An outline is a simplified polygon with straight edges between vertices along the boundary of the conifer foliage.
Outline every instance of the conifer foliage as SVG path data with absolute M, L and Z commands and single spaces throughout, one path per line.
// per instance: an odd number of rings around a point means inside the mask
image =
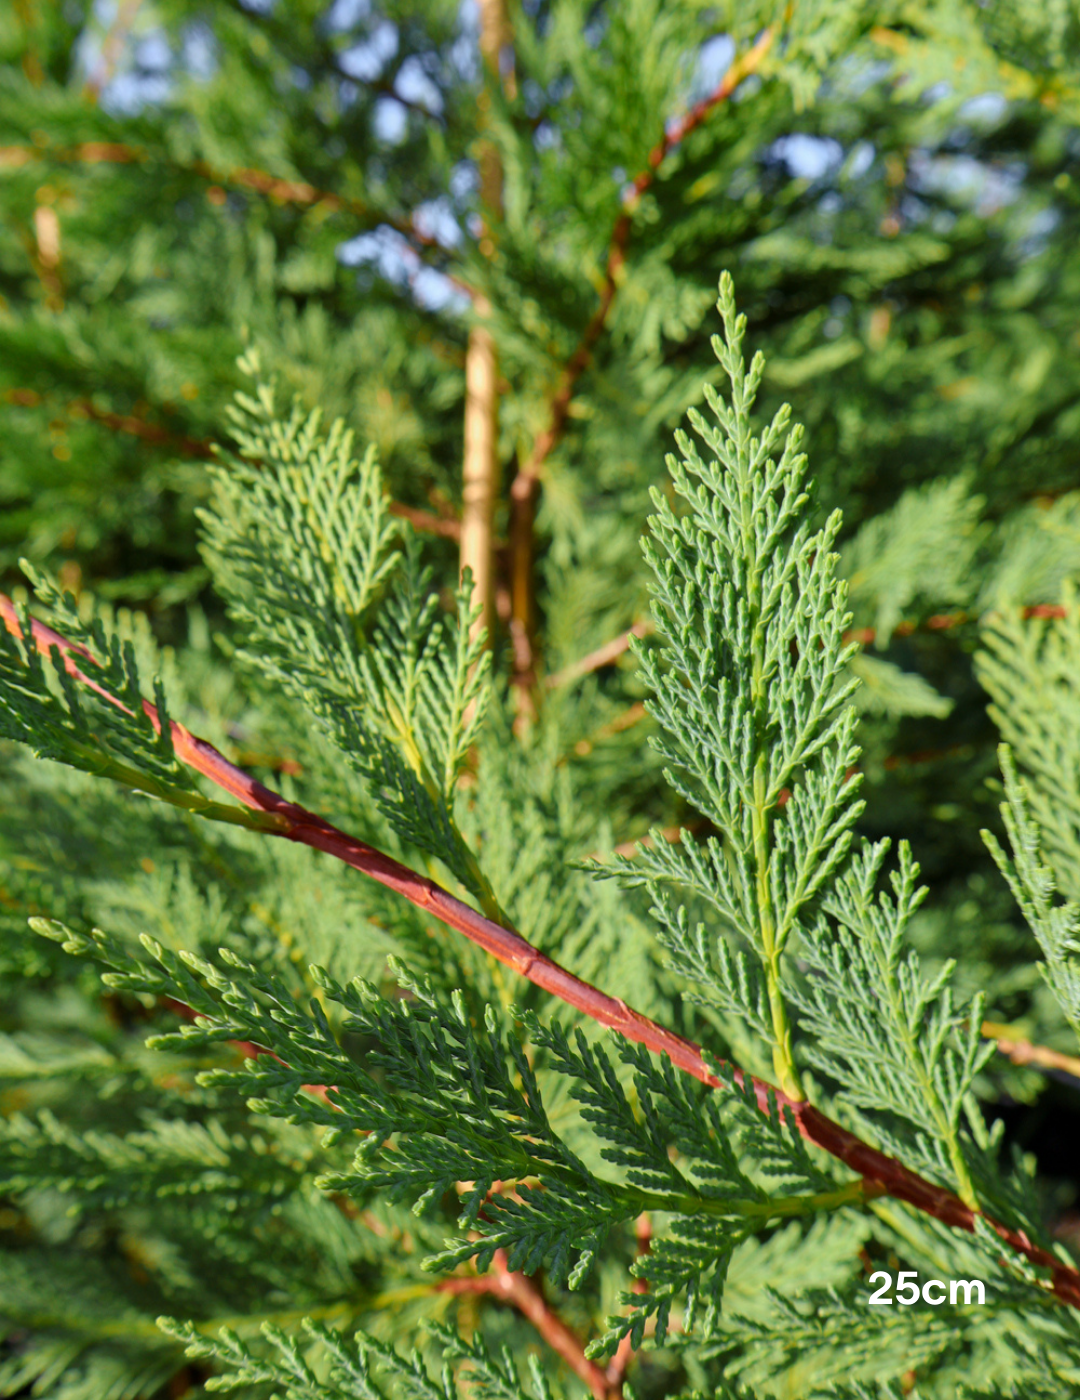
M 915 1400 L 1080 1397 L 1080 1273 L 1066 1167 L 1009 1142 L 1000 1104 L 1053 1114 L 1080 1082 L 1080 494 L 1076 493 L 1080 26 L 1068 6 L 1023 0 L 700 4 L 695 0 L 404 0 L 393 5 L 330 0 L 19 0 L 0 16 L 0 1201 L 0 1396 L 148 1400 L 224 1391 L 269 1397 Z
M 641 657 L 669 778 L 716 834 L 648 845 L 598 872 L 628 888 L 594 904 L 593 935 L 619 946 L 651 935 L 636 886 L 643 886 L 678 985 L 703 1007 L 701 1047 L 562 968 L 533 944 L 498 869 L 484 870 L 506 766 L 483 743 L 485 704 L 499 710 L 460 595 L 456 621 L 432 629 L 431 579 L 386 517 L 375 456 L 354 457 L 342 426 L 277 414 L 269 388 L 240 399 L 236 458 L 218 469 L 205 556 L 249 641 L 233 662 L 258 666 L 264 699 L 311 739 L 299 781 L 337 807 L 353 792 L 363 840 L 249 777 L 175 717 L 191 704 L 183 679 L 144 681 L 159 660 L 106 614 L 89 617 L 45 579 L 31 608 L 4 603 L 3 734 L 80 773 L 76 801 L 109 790 L 174 856 L 175 917 L 155 934 L 35 917 L 32 931 L 67 955 L 92 959 L 110 991 L 153 1021 L 145 1053 L 137 1030 L 74 1056 L 58 1043 L 10 1043 L 15 1075 L 52 1082 L 54 1104 L 3 1122 L 2 1181 L 34 1218 L 62 1198 L 76 1221 L 79 1281 L 59 1269 L 60 1240 L 6 1250 L 4 1312 L 16 1344 L 2 1374 L 7 1389 L 136 1395 L 182 1373 L 188 1383 L 301 1397 L 482 1394 L 541 1397 L 583 1382 L 597 1397 L 616 1394 L 635 1353 L 642 1386 L 739 1394 L 878 1395 L 916 1370 L 927 1393 L 1065 1393 L 1076 1385 L 1080 1273 L 1049 1237 L 1025 1166 L 1002 1157 L 972 1092 L 993 1045 L 980 1039 L 981 1004 L 958 988 L 953 964 L 924 971 L 907 935 L 922 894 L 911 852 L 852 838 L 859 809 L 845 587 L 835 578 L 837 514 L 815 530 L 800 433 L 784 409 L 759 427 L 753 407 L 764 364 L 742 358 L 746 328 L 723 278 L 716 353 L 727 382 L 669 460 L 673 496 L 657 491 L 647 544 L 658 636 Z M 314 897 L 330 855 L 354 869 L 346 897 L 398 952 L 381 972 L 356 924 L 330 945 L 330 964 L 303 966 L 260 888 L 297 879 L 297 866 L 266 851 L 282 839 L 323 852 L 300 868 Z M 1048 984 L 1075 1015 L 1075 910 L 1050 908 L 1052 878 L 1038 853 L 1039 829 L 1007 760 L 1016 866 L 998 852 L 1045 951 Z M 870 1307 L 860 1254 L 965 1286 L 941 1310 Z M 515 1309 L 504 1355 L 473 1334 L 465 1304 L 491 1292 Z M 462 933 L 526 980 L 470 971 L 452 944 Z M 107 1126 L 118 1092 L 139 1102 L 139 1130 Z M 93 1222 L 117 1221 L 116 1247 L 94 1248 Z M 123 1281 L 123 1257 L 145 1259 L 143 1288 Z M 534 1333 L 528 1380 L 514 1354 L 529 1323 Z M 527 1007 L 526 982 L 548 994 Z

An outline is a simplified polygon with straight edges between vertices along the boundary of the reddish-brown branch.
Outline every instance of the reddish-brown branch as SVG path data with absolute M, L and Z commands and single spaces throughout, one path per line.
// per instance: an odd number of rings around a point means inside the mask
M 531 945 L 516 931 L 497 924 L 429 879 L 258 782 L 177 721 L 169 721 L 175 756 L 247 807 L 266 816 L 265 832 L 326 852 L 393 891 L 463 935 L 524 978 L 604 1026 L 660 1055 L 666 1055 L 676 1067 L 713 1088 L 722 1084 L 701 1047 L 574 975 Z M 771 1084 L 730 1065 L 727 1071 L 739 1086 L 749 1085 L 762 1112 L 785 1112 L 803 1136 L 884 1192 L 953 1227 L 973 1233 L 977 1214 L 952 1192 L 924 1179 L 903 1164 L 868 1144 L 805 1101 L 794 1099 Z M 999 1238 L 1038 1266 L 1051 1270 L 1053 1294 L 1073 1306 L 1080 1307 L 1080 1273 L 1034 1243 L 1022 1232 L 984 1216 Z M 113 705 L 130 714 L 120 700 L 83 672 L 75 658 L 97 665 L 92 653 L 36 620 L 32 622 L 33 644 L 45 655 L 58 648 L 68 673 Z M 22 629 L 13 602 L 0 594 L 0 617 L 11 634 L 22 639 Z M 143 699 L 142 709 L 159 733 L 161 724 L 155 705 Z
M 591 673 L 613 663 L 629 650 L 632 638 L 648 636 L 654 629 L 653 621 L 645 619 L 585 656 L 545 679 L 546 688 L 556 688 L 573 683 Z M 891 631 L 894 636 L 908 636 L 919 630 L 936 631 L 951 630 L 967 622 L 978 621 L 980 614 L 962 611 L 932 615 L 920 623 L 913 620 L 903 620 Z M 1063 605 L 1048 604 L 1026 605 L 1021 611 L 1022 618 L 1061 618 L 1066 615 Z M 877 635 L 876 629 L 872 627 L 850 629 L 844 636 L 845 642 L 858 642 L 864 646 L 873 644 Z
M 69 400 L 66 410 L 69 416 L 76 419 L 86 419 L 99 423 L 112 431 L 136 437 L 142 441 L 156 445 L 171 445 L 187 456 L 207 460 L 213 457 L 213 447 L 209 441 L 197 439 L 173 432 L 162 424 L 155 423 L 135 414 L 122 414 L 99 408 L 88 397 Z M 12 388 L 3 392 L 7 401 L 20 407 L 38 407 L 45 401 L 44 396 L 32 389 Z
M 285 179 L 256 168 L 219 169 L 204 161 L 198 160 L 178 168 L 207 182 L 210 193 L 230 187 L 263 195 L 278 203 L 347 213 L 371 226 L 387 225 L 420 249 L 437 250 L 443 248 L 437 238 L 418 228 L 413 222 L 372 206 L 364 200 L 320 189 L 305 181 Z M 140 164 L 162 155 L 146 148 L 118 142 L 90 141 L 70 147 L 36 146 L 0 146 L 0 170 L 18 168 L 32 161 L 46 159 L 66 164 Z
M 606 1372 L 586 1357 L 584 1347 L 579 1338 L 547 1303 L 538 1284 L 523 1273 L 509 1270 L 506 1252 L 500 1249 L 495 1252 L 491 1272 L 480 1276 L 456 1277 L 445 1280 L 437 1286 L 437 1291 L 450 1294 L 487 1294 L 507 1302 L 521 1312 L 545 1341 L 588 1386 L 596 1400 L 615 1400 L 621 1393 L 620 1380 L 609 1382 Z
M 145 442 L 157 445 L 170 445 L 186 456 L 207 461 L 213 457 L 213 448 L 209 441 L 192 438 L 186 435 L 174 433 L 164 426 L 152 422 L 133 414 L 120 414 L 96 407 L 90 399 L 82 398 L 71 401 L 68 412 L 73 416 L 85 418 L 99 423 L 113 431 L 133 436 Z
M 647 619 L 636 623 L 629 629 L 602 646 L 545 679 L 545 687 L 553 689 L 570 684 L 614 662 L 627 651 L 633 638 L 641 638 L 652 632 L 654 624 Z
M 919 630 L 936 631 L 949 631 L 966 623 L 978 621 L 981 615 L 977 613 L 958 610 L 952 613 L 931 615 L 921 623 L 913 620 L 903 620 L 891 631 L 893 636 L 908 636 Z M 1027 605 L 1021 609 L 1021 616 L 1026 619 L 1037 618 L 1051 619 L 1065 617 L 1065 610 L 1062 605 L 1048 604 Z M 845 636 L 845 641 L 854 641 L 870 646 L 876 639 L 877 633 L 874 627 L 851 629 Z
M 134 414 L 122 414 L 99 408 L 89 399 L 79 398 L 70 401 L 67 406 L 68 415 L 97 422 L 115 432 L 131 435 L 151 445 L 170 446 L 186 456 L 202 460 L 212 460 L 215 455 L 213 443 L 208 440 L 191 438 Z M 391 500 L 387 507 L 391 514 L 408 522 L 416 530 L 456 541 L 460 538 L 461 524 L 455 517 L 439 515 Z M 31 389 L 15 388 L 3 392 L 7 401 L 22 407 L 36 407 L 43 402 L 42 395 Z
M 510 488 L 512 569 L 511 600 L 516 685 L 530 689 L 535 682 L 534 605 L 533 593 L 535 516 L 539 495 L 541 475 L 548 457 L 563 435 L 578 380 L 591 361 L 594 349 L 604 330 L 623 275 L 634 213 L 643 195 L 654 182 L 663 160 L 758 68 L 772 46 L 775 31 L 768 27 L 744 55 L 733 62 L 715 90 L 695 105 L 680 121 L 671 125 L 649 155 L 644 169 L 633 179 L 623 198 L 623 207 L 613 227 L 598 303 L 575 351 L 563 368 L 548 407 L 548 422 L 535 441 L 531 452 L 521 465 Z
M 433 534 L 456 542 L 460 540 L 461 532 L 461 522 L 453 517 L 442 516 L 397 502 L 391 501 L 387 507 L 391 514 L 405 520 L 415 529 L 421 532 Z
M 891 771 L 938 762 L 960 755 L 966 755 L 972 752 L 971 744 L 958 743 L 941 748 L 912 751 L 907 753 L 887 755 L 883 761 L 883 766 L 886 771 Z M 861 771 L 857 767 L 851 771 Z
M 610 1385 L 621 1387 L 634 1351 L 630 1332 L 623 1336 L 607 1369 L 606 1376 Z M 636 1253 L 638 1261 L 648 1254 L 651 1248 L 652 1230 L 650 1215 L 642 1213 L 635 1223 Z M 631 1284 L 631 1293 L 638 1295 L 647 1293 L 649 1288 L 647 1278 L 635 1277 Z

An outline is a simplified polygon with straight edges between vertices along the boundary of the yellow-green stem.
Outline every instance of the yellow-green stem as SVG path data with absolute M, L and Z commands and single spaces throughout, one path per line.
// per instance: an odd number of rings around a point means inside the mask
M 895 981 L 887 977 L 886 982 L 890 1004 L 911 1062 L 919 1079 L 927 1100 L 930 1104 L 940 1135 L 947 1141 L 949 1158 L 957 1183 L 957 1192 L 964 1204 L 977 1213 L 980 1209 L 979 1200 L 970 1173 L 964 1160 L 953 1124 L 949 1121 L 932 1078 L 924 1072 L 918 1046 L 913 1035 L 905 1028 L 906 1022 L 898 997 Z
M 509 921 L 475 855 L 450 815 L 449 824 L 463 856 L 473 892 L 479 901 L 482 914 L 505 926 Z M 388 711 L 407 760 L 434 804 L 438 807 L 443 801 L 443 794 L 424 760 L 411 728 L 397 707 L 388 701 Z
M 207 819 L 223 822 L 263 833 L 283 834 L 290 824 L 283 815 L 213 801 L 197 793 L 165 783 L 142 771 L 87 745 L 72 742 L 71 749 L 85 760 L 83 770 L 93 775 L 111 779 L 136 791 Z
M 780 966 L 780 951 L 776 941 L 776 931 L 770 884 L 769 818 L 766 787 L 766 756 L 762 752 L 757 761 L 754 778 L 753 834 L 756 875 L 756 898 L 767 988 L 774 1041 L 773 1052 L 774 1071 L 782 1090 L 793 1099 L 801 1102 L 806 1097 L 794 1062 L 793 1039 L 782 992 Z
M 799 1196 L 772 1198 L 758 1202 L 734 1202 L 693 1196 L 647 1196 L 644 1203 L 649 1210 L 665 1210 L 687 1215 L 700 1214 L 742 1218 L 759 1221 L 763 1224 L 770 1220 L 822 1213 L 853 1205 L 867 1204 L 886 1194 L 886 1187 L 863 1178 L 859 1178 L 831 1191 Z

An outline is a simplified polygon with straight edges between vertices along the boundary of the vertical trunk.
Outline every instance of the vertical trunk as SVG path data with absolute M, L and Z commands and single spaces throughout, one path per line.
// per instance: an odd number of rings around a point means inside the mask
M 470 568 L 473 579 L 473 603 L 481 608 L 479 623 L 491 638 L 494 619 L 494 518 L 499 486 L 498 433 L 498 365 L 495 341 L 490 329 L 481 323 L 470 331 L 466 362 L 466 404 L 464 428 L 463 503 L 460 557 L 460 569 Z M 501 71 L 509 55 L 510 29 L 504 0 L 480 0 L 480 46 L 487 85 L 502 81 L 508 92 L 512 90 L 512 75 Z M 488 218 L 502 216 L 502 167 L 496 147 L 491 141 L 484 141 L 480 153 L 481 204 Z M 481 321 L 490 315 L 490 302 L 478 295 L 473 307 Z M 485 228 L 479 247 L 488 256 L 494 251 L 489 229 Z M 490 106 L 490 95 L 485 89 L 480 98 L 481 119 Z
M 466 362 L 466 399 L 464 429 L 463 494 L 460 552 L 460 570 L 471 569 L 473 582 L 473 604 L 480 606 L 482 612 L 476 626 L 486 628 L 489 641 L 492 635 L 494 614 L 494 518 L 499 482 L 498 437 L 498 368 L 494 338 L 487 328 L 476 325 L 470 332 Z M 475 313 L 482 317 L 491 311 L 486 298 L 476 297 Z
M 540 487 L 539 476 L 520 471 L 512 483 L 510 508 L 511 608 L 510 628 L 513 657 L 513 678 L 519 701 L 525 713 L 532 713 L 533 707 L 531 692 L 536 683 L 534 635 L 535 622 L 533 597 L 534 583 L 534 537 L 535 517 Z

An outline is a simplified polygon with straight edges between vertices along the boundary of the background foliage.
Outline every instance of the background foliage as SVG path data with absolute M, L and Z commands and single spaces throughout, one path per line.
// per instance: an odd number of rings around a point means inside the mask
M 773 1059 L 724 1006 L 691 1004 L 641 894 L 594 881 L 570 862 L 679 825 L 707 837 L 718 817 L 662 781 L 644 697 L 662 671 L 639 544 L 675 427 L 722 373 L 710 347 L 718 274 L 733 273 L 749 347 L 767 355 L 757 410 L 763 421 L 790 401 L 812 463 L 814 528 L 842 507 L 839 569 L 850 585 L 865 836 L 909 838 L 930 890 L 906 931 L 930 970 L 955 957 L 957 996 L 984 991 L 991 1037 L 1075 1054 L 1075 1031 L 1035 967 L 1062 931 L 1035 941 L 978 833 L 1002 829 L 997 741 L 1006 737 L 1032 782 L 1031 810 L 1062 894 L 1076 897 L 1075 638 L 1053 619 L 1079 569 L 1078 15 L 1068 3 L 756 4 L 527 2 L 512 8 L 513 81 L 485 78 L 470 5 L 158 0 L 102 6 L 17 0 L 0 13 L 0 568 L 11 592 L 24 555 L 130 640 L 146 676 L 162 671 L 174 713 L 246 768 L 401 857 L 433 862 L 580 975 L 773 1078 Z M 242 1061 L 224 1042 L 177 1041 L 175 990 L 103 989 L 94 970 L 26 929 L 32 916 L 214 957 L 221 946 L 306 1000 L 313 962 L 343 985 L 359 973 L 384 992 L 400 983 L 387 955 L 469 1004 L 548 1015 L 548 1000 L 382 894 L 302 848 L 199 822 L 21 755 L 3 750 L 0 1066 L 5 1137 L 1 1306 L 11 1334 L 1 1386 L 61 1397 L 197 1392 L 210 1370 L 153 1325 L 157 1312 L 238 1331 L 219 1357 L 252 1393 L 336 1394 L 302 1375 L 297 1320 L 369 1328 L 371 1350 L 337 1356 L 342 1395 L 386 1363 L 408 1394 L 443 1385 L 377 1350 L 390 1341 L 469 1361 L 482 1394 L 520 1393 L 483 1345 L 528 1355 L 536 1332 L 492 1295 L 429 1287 L 417 1261 L 441 1250 L 456 1209 L 418 1218 L 374 1189 L 354 1207 L 308 1126 L 250 1113 L 228 1078 Z M 855 1214 L 829 1232 L 789 1224 L 739 1245 L 726 1280 L 744 1329 L 708 1354 L 670 1347 L 634 1362 L 639 1394 L 728 1383 L 795 1396 L 854 1375 L 845 1288 L 863 1267 L 933 1254 L 930 1226 L 876 1234 Z M 237 552 L 237 538 L 282 507 L 256 490 L 267 463 L 293 460 L 251 402 L 241 425 L 229 415 L 245 352 L 274 387 L 277 417 L 300 435 L 314 407 L 374 448 L 388 509 L 364 547 L 400 570 L 398 613 L 381 617 L 388 673 L 350 635 L 367 637 L 378 567 L 282 628 L 252 606 L 256 578 L 279 609 L 296 599 L 304 556 Z M 487 297 L 500 374 L 496 687 L 487 719 L 444 689 L 469 647 L 457 577 L 465 366 L 475 292 Z M 997 1055 L 979 1068 L 974 1092 L 1021 1150 L 1037 1147 L 1039 1207 L 1060 1241 L 1074 1240 L 1076 1084 Z M 893 1334 L 866 1347 L 859 1379 L 946 1396 L 960 1383 L 1008 1385 L 1004 1321 L 990 1340 L 935 1322 L 917 1339 L 898 1311 Z M 513 633 L 513 496 L 584 343 L 560 426 L 539 474 L 530 628 L 536 675 L 523 683 Z M 638 1241 L 627 1217 L 584 1293 L 543 1284 L 582 1336 L 616 1313 Z M 769 35 L 746 79 L 680 140 L 673 124 Z M 566 1086 L 546 1105 L 554 1133 L 598 1172 Z M 346 1047 L 357 1057 L 390 1034 L 351 1005 Z M 479 172 L 490 146 L 499 150 L 502 210 L 481 203 Z M 622 648 L 603 666 L 580 663 L 636 623 L 644 666 Z M 257 460 L 255 467 L 208 469 L 214 441 Z M 667 130 L 671 146 L 638 196 L 626 192 Z M 407 649 L 439 616 L 443 638 L 418 665 Z M 782 1261 L 791 1296 L 774 1310 L 762 1290 Z M 324 559 L 351 552 L 356 536 L 319 535 Z M 288 663 L 316 635 L 325 648 L 308 671 Z M 197 510 L 214 509 L 206 557 L 197 552 Z M 277 1352 L 258 1343 L 260 1321 L 284 1329 Z M 805 1303 L 806 1289 L 836 1286 L 839 1301 Z M 485 775 L 454 812 L 451 788 Z M 344 766 L 334 743 L 366 758 Z

